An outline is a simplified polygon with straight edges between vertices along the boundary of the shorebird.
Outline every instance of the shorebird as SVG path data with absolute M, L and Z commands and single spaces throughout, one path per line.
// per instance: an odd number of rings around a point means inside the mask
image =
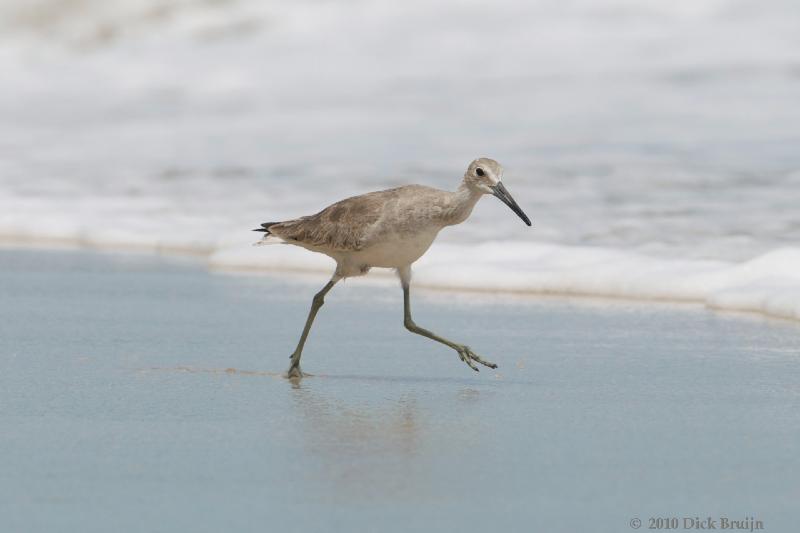
M 477 372 L 476 363 L 495 369 L 495 364 L 483 359 L 465 345 L 451 341 L 417 325 L 412 319 L 410 299 L 411 265 L 425 253 L 443 228 L 461 223 L 468 218 L 477 202 L 486 194 L 494 195 L 509 207 L 530 227 L 532 223 L 502 183 L 503 167 L 490 158 L 480 158 L 471 162 L 458 189 L 452 192 L 421 185 L 410 185 L 351 197 L 333 204 L 314 215 L 280 222 L 266 222 L 253 231 L 265 232 L 264 238 L 256 244 L 283 243 L 299 246 L 331 257 L 336 263 L 336 268 L 329 282 L 315 295 L 303 330 L 296 348 L 290 357 L 289 378 L 299 378 L 304 376 L 300 366 L 300 358 L 311 327 L 327 293 L 343 278 L 365 275 L 372 267 L 393 268 L 398 274 L 404 294 L 404 325 L 410 331 L 446 345 L 457 352 L 461 360 Z

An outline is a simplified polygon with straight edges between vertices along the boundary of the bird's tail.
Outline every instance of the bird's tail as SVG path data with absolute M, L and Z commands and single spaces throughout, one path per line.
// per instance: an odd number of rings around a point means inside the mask
M 279 223 L 277 222 L 269 222 L 265 223 L 262 223 L 260 228 L 257 228 L 252 231 L 261 232 L 265 234 L 260 241 L 254 243 L 254 246 L 258 246 L 263 245 L 283 242 L 283 239 L 274 235 L 270 231 L 270 227 Z
M 270 234 L 270 227 L 276 225 L 274 224 L 278 224 L 278 222 L 269 222 L 265 223 L 262 223 L 260 228 L 257 228 L 251 231 L 260 232 L 265 232 L 266 234 Z

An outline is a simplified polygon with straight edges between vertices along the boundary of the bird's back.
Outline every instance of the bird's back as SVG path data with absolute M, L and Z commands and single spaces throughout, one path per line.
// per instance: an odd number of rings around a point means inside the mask
M 449 192 L 421 185 L 410 185 L 356 196 L 335 203 L 313 215 L 276 223 L 264 224 L 268 232 L 286 242 L 322 252 L 362 251 L 390 235 L 409 236 L 442 225 L 442 217 L 451 201 Z

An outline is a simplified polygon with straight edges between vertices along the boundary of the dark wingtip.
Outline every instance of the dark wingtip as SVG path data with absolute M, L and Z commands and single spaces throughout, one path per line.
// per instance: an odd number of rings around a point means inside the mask
M 261 224 L 261 228 L 257 228 L 251 231 L 269 233 L 269 228 L 274 225 L 278 223 L 276 222 L 267 222 Z

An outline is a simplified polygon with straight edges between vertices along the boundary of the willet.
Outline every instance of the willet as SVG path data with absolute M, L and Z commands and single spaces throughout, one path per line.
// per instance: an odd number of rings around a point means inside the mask
M 482 158 L 472 161 L 464 175 L 462 183 L 454 193 L 420 185 L 410 185 L 353 197 L 338 202 L 313 215 L 287 221 L 263 223 L 256 231 L 267 233 L 258 244 L 279 243 L 293 244 L 329 256 L 335 260 L 336 268 L 332 278 L 315 296 L 298 344 L 293 354 L 287 376 L 291 378 L 303 377 L 299 362 L 303 348 L 314 320 L 327 294 L 339 280 L 348 277 L 364 275 L 373 267 L 396 268 L 404 293 L 404 325 L 410 331 L 441 343 L 455 350 L 462 361 L 478 372 L 475 362 L 494 369 L 498 367 L 494 363 L 484 360 L 467 346 L 449 340 L 417 325 L 412 319 L 410 301 L 411 265 L 425 253 L 443 228 L 461 223 L 468 218 L 477 202 L 484 194 L 492 194 L 506 204 L 530 227 L 531 222 L 502 183 L 503 167 L 493 159 Z

